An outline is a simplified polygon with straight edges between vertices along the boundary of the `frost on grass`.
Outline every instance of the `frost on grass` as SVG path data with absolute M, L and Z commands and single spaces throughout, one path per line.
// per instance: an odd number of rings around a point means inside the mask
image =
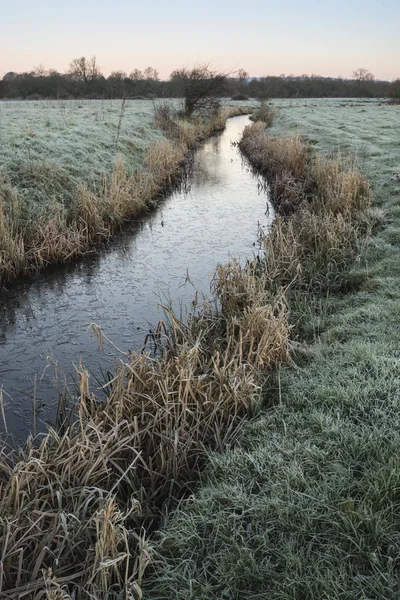
M 374 191 L 374 204 L 384 208 L 385 216 L 366 253 L 350 274 L 358 284 L 345 294 L 303 295 L 291 307 L 298 337 L 297 368 L 285 369 L 267 380 L 263 389 L 266 411 L 246 427 L 238 444 L 221 455 L 212 454 L 200 489 L 177 511 L 169 513 L 158 540 L 157 571 L 148 578 L 146 598 L 229 600 L 244 598 L 278 600 L 320 599 L 341 600 L 398 600 L 400 594 L 399 548 L 400 480 L 399 440 L 400 330 L 397 325 L 400 314 L 400 184 L 391 176 L 400 170 L 400 108 L 370 100 L 295 100 L 273 102 L 280 115 L 270 134 L 293 132 L 306 136 L 318 149 L 330 153 L 338 150 L 355 154 L 364 173 L 368 175 Z
M 79 187 L 84 183 L 91 185 L 98 184 L 101 172 L 110 173 L 115 164 L 117 156 L 121 157 L 128 172 L 134 172 L 142 163 L 145 151 L 152 142 L 162 139 L 164 134 L 153 127 L 153 105 L 151 101 L 127 100 L 122 110 L 122 100 L 75 100 L 63 101 L 52 100 L 36 102 L 0 102 L 0 186 L 7 189 L 15 188 L 24 202 L 28 218 L 33 218 L 60 203 L 68 206 Z
M 394 175 L 399 172 L 400 106 L 396 106 L 384 101 L 363 99 L 299 99 L 297 100 L 274 100 L 273 105 L 279 108 L 279 117 L 272 129 L 272 133 L 295 131 L 309 138 L 322 151 L 331 152 L 335 150 L 355 154 L 361 167 L 374 182 Z

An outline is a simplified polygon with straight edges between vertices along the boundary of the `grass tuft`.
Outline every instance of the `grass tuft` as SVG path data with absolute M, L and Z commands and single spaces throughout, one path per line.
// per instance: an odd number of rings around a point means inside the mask
M 261 102 L 260 106 L 251 114 L 250 119 L 255 122 L 262 121 L 268 127 L 272 126 L 274 120 L 276 115 L 276 111 L 272 107 L 268 105 L 264 102 Z

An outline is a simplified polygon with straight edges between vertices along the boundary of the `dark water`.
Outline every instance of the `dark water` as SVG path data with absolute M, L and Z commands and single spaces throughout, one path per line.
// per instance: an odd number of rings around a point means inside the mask
M 57 401 L 53 360 L 63 372 L 72 373 L 81 356 L 85 365 L 97 376 L 101 370 L 112 369 L 118 352 L 106 343 L 103 353 L 99 353 L 96 340 L 86 331 L 91 321 L 99 324 L 107 336 L 122 350 L 139 349 L 150 326 L 156 324 L 161 316 L 157 306 L 161 298 L 171 298 L 175 306 L 191 304 L 195 289 L 189 284 L 183 285 L 187 271 L 193 283 L 202 294 L 208 295 L 212 276 L 217 264 L 228 260 L 231 254 L 244 260 L 252 256 L 259 226 L 266 228 L 274 216 L 265 194 L 259 192 L 258 181 L 243 162 L 238 150 L 232 142 L 238 141 L 244 128 L 248 123 L 248 116 L 228 120 L 227 128 L 223 134 L 208 141 L 195 157 L 189 179 L 189 189 L 170 195 L 149 215 L 133 226 L 96 256 L 66 267 L 49 270 L 30 280 L 22 281 L 8 291 L 0 291 L 0 390 L 2 387 L 8 431 L 18 439 L 24 439 L 32 429 L 34 379 L 36 375 L 37 429 L 42 432 L 55 417 Z M 4 423 L 0 423 L 0 430 L 4 432 Z

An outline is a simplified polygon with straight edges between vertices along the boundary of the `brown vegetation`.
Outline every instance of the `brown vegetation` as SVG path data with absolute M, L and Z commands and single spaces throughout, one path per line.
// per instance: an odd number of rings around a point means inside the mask
M 300 288 L 333 284 L 351 262 L 359 248 L 359 212 L 369 207 L 369 186 L 354 168 L 349 169 L 341 159 L 318 158 L 299 138 L 267 138 L 264 124 L 258 122 L 246 130 L 242 145 L 250 160 L 279 181 L 294 179 L 296 195 L 288 185 L 289 201 L 284 196 L 284 186 L 274 198 L 277 207 L 298 208 L 291 218 L 278 216 L 270 234 L 264 240 L 264 254 L 245 268 L 236 261 L 218 267 L 212 285 L 213 301 L 194 308 L 194 312 L 183 321 L 166 308 L 166 323 L 161 323 L 154 337 L 161 354 L 157 360 L 147 354 L 128 354 L 120 364 L 113 379 L 104 386 L 108 398 L 102 402 L 90 391 L 88 371 L 79 366 L 80 395 L 75 422 L 62 436 L 51 430 L 37 447 L 31 441 L 17 454 L 2 453 L 0 517 L 2 552 L 0 567 L 0 591 L 4 598 L 54 598 L 74 598 L 141 597 L 141 581 L 150 556 L 145 537 L 174 500 L 191 490 L 209 450 L 222 450 L 228 441 L 232 441 L 246 414 L 257 404 L 262 373 L 288 361 L 290 330 L 288 322 L 292 293 Z M 117 214 L 124 211 L 126 178 L 114 174 L 113 197 L 119 198 Z M 82 214 L 83 229 L 89 232 L 102 226 L 101 216 L 93 223 Z M 154 163 L 159 166 L 162 158 L 155 152 Z M 108 198 L 108 184 L 102 196 L 103 204 Z M 90 207 L 90 196 L 83 201 Z M 174 127 L 175 137 L 182 134 Z M 165 117 L 165 126 L 172 126 Z
M 266 248 L 266 261 L 270 269 L 275 269 L 275 280 L 282 286 L 316 288 L 320 290 L 342 286 L 343 275 L 364 243 L 370 220 L 359 218 L 370 206 L 370 189 L 368 183 L 358 170 L 354 162 L 349 162 L 339 155 L 333 158 L 317 155 L 309 144 L 298 136 L 292 137 L 267 136 L 265 124 L 258 122 L 246 128 L 240 146 L 252 164 L 267 177 L 270 184 L 270 196 L 278 214 L 271 231 L 264 241 Z
M 272 126 L 275 116 L 275 110 L 273 109 L 265 103 L 261 103 L 258 109 L 255 110 L 250 117 L 253 122 L 261 121 L 268 127 Z
M 222 450 L 228 440 L 232 441 L 244 416 L 257 402 L 260 370 L 273 367 L 288 359 L 289 331 L 286 305 L 282 294 L 271 297 L 254 267 L 244 270 L 236 263 L 218 269 L 213 285 L 216 303 L 207 303 L 183 323 L 169 310 L 169 328 L 160 323 L 158 338 L 161 357 L 153 360 L 148 354 L 132 354 L 121 364 L 113 379 L 106 387 L 108 399 L 101 403 L 89 390 L 89 374 L 79 366 L 80 394 L 76 423 L 61 436 L 51 430 L 36 449 L 30 440 L 25 449 L 16 455 L 3 454 L 1 460 L 1 482 L 0 524 L 2 543 L 2 572 L 1 591 L 5 598 L 16 598 L 23 589 L 26 598 L 36 598 L 46 590 L 48 594 L 76 586 L 78 597 L 105 598 L 111 585 L 131 596 L 140 583 L 145 531 L 158 521 L 167 503 L 186 492 L 202 467 L 207 449 Z

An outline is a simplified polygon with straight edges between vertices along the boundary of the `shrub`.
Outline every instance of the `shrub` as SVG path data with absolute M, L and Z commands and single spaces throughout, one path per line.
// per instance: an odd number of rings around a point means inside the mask
M 224 94 L 226 85 L 226 74 L 212 70 L 208 64 L 200 64 L 190 68 L 182 68 L 174 71 L 171 75 L 171 81 L 175 82 L 180 88 L 182 96 L 184 99 L 186 116 L 190 117 L 194 114 L 208 117 L 218 111 L 220 104 L 220 97 Z
M 239 92 L 239 93 L 234 94 L 231 99 L 234 101 L 245 101 L 249 100 L 249 97 L 245 94 Z
M 261 103 L 260 107 L 254 111 L 250 118 L 253 121 L 263 121 L 266 125 L 268 127 L 272 126 L 273 121 L 275 117 L 275 111 L 269 106 L 264 103 Z

